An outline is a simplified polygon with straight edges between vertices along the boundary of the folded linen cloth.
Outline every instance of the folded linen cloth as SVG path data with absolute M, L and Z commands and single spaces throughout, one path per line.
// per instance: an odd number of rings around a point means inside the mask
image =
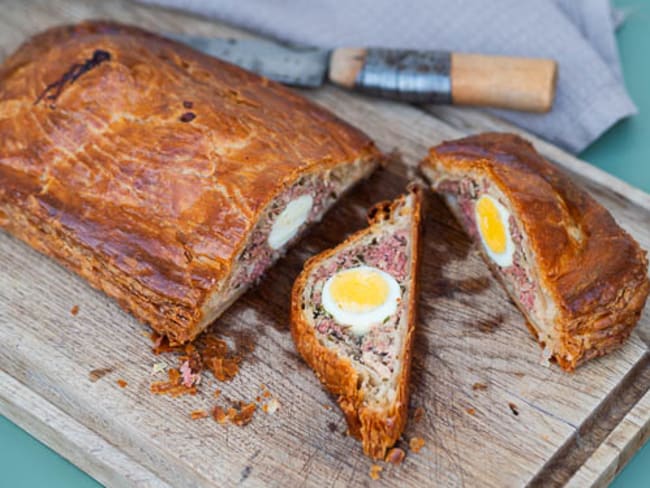
M 612 10 L 609 0 L 419 0 L 353 0 L 345 2 L 332 0 L 140 0 L 146 2 L 182 9 L 218 19 L 280 40 L 325 47 L 362 46 L 427 49 L 443 49 L 457 51 L 553 58 L 559 62 L 558 90 L 552 111 L 547 114 L 532 114 L 498 110 L 492 112 L 573 152 L 579 152 L 620 119 L 637 112 L 625 89 L 616 44 L 615 29 L 620 20 L 620 13 Z

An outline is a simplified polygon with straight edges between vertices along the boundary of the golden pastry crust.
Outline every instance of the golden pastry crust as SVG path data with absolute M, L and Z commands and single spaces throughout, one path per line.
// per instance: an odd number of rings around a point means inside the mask
M 648 263 L 645 253 L 634 239 L 617 224 L 610 213 L 561 171 L 538 154 L 530 143 L 513 134 L 487 133 L 443 143 L 431 149 L 428 156 L 421 164 L 422 170 L 436 189 L 436 184 L 450 176 L 470 175 L 492 181 L 508 199 L 535 256 L 535 264 L 541 284 L 552 298 L 558 309 L 554 332 L 557 342 L 554 357 L 564 369 L 571 370 L 587 359 L 605 354 L 625 341 L 639 318 L 650 288 L 647 275 Z
M 330 113 L 280 85 L 140 29 L 107 22 L 87 22 L 78 25 L 54 28 L 32 38 L 0 67 L 0 225 L 41 252 L 56 259 L 117 300 L 127 310 L 176 342 L 184 342 L 196 336 L 205 325 L 202 306 L 229 275 L 252 229 L 271 201 L 301 175 L 359 162 L 367 175 L 381 156 L 369 138 Z
M 408 190 L 414 197 L 414 217 L 413 233 L 411 238 L 413 257 L 410 270 L 410 292 L 407 313 L 410 318 L 404 344 L 403 366 L 399 378 L 396 399 L 388 409 L 380 410 L 364 405 L 364 392 L 358 388 L 359 375 L 349 359 L 342 357 L 319 341 L 312 325 L 306 320 L 302 309 L 303 291 L 313 270 L 323 261 L 338 253 L 342 249 L 355 242 L 372 231 L 372 225 L 391 219 L 394 210 L 398 207 L 405 197 L 401 197 L 393 202 L 381 202 L 371 209 L 368 215 L 369 227 L 359 231 L 349 237 L 339 245 L 309 259 L 295 282 L 292 290 L 291 311 L 291 333 L 299 353 L 314 371 L 321 382 L 332 394 L 337 395 L 337 400 L 346 417 L 349 433 L 362 441 L 363 451 L 372 458 L 384 458 L 387 450 L 395 444 L 405 428 L 408 415 L 409 387 L 412 347 L 415 326 L 418 289 L 419 237 L 421 221 L 422 191 L 419 186 L 411 185 Z

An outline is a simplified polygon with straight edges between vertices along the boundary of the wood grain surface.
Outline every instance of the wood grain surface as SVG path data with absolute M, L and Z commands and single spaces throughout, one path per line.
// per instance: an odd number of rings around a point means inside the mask
M 376 202 L 400 194 L 426 149 L 442 140 L 486 129 L 509 129 L 508 125 L 473 109 L 421 108 L 365 98 L 330 87 L 304 93 L 367 132 L 384 151 L 399 150 L 391 164 L 349 195 L 248 293 L 212 327 L 231 342 L 254 341 L 256 350 L 245 358 L 239 375 L 229 384 L 205 378 L 199 395 L 173 399 L 149 394 L 152 365 L 162 359 L 153 355 L 147 329 L 82 280 L 1 231 L 0 235 L 0 411 L 106 484 L 130 486 L 366 486 L 443 486 L 604 485 L 648 436 L 648 411 L 650 315 L 647 310 L 627 345 L 609 356 L 589 363 L 572 375 L 544 364 L 537 344 L 529 335 L 522 317 L 439 199 L 429 194 L 422 260 L 420 313 L 414 358 L 412 408 L 424 407 L 424 419 L 408 426 L 403 438 L 422 437 L 427 444 L 418 454 L 411 453 L 401 466 L 385 465 L 381 481 L 372 482 L 367 474 L 372 462 L 363 456 L 359 443 L 345 435 L 345 422 L 339 410 L 295 352 L 288 329 L 289 292 L 304 260 L 364 225 L 366 209 Z M 246 35 L 231 28 L 191 16 L 116 0 L 86 2 L 79 0 L 1 0 L 0 58 L 12 52 L 25 38 L 49 26 L 91 18 L 112 18 L 161 32 L 174 31 L 217 36 Z M 573 174 L 645 248 L 650 249 L 650 196 L 534 138 L 537 148 Z M 190 411 L 215 405 L 212 393 L 218 386 L 228 398 L 249 400 L 259 395 L 262 382 L 277 396 L 281 407 L 273 416 L 259 412 L 247 427 L 220 425 L 209 418 L 191 421 Z M 111 370 L 99 379 L 88 375 L 99 367 Z M 488 386 L 484 391 L 471 388 L 477 381 Z M 77 316 L 69 313 L 74 304 L 80 306 Z M 129 385 L 120 389 L 116 380 L 124 379 Z

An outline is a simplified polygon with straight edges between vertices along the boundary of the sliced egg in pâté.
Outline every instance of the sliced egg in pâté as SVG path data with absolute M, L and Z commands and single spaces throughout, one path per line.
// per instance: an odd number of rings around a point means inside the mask
M 268 237 L 268 243 L 271 248 L 276 250 L 282 247 L 296 235 L 299 229 L 309 216 L 314 202 L 312 195 L 301 195 L 288 203 L 284 210 L 279 214 L 274 223 Z
M 322 296 L 322 303 L 325 310 L 330 313 L 336 322 L 342 325 L 350 327 L 350 331 L 356 335 L 363 335 L 369 331 L 371 326 L 375 324 L 380 324 L 388 317 L 396 313 L 401 296 L 401 291 L 398 283 L 391 275 L 377 268 L 369 266 L 360 266 L 339 271 L 327 280 L 324 286 Z
M 479 234 L 484 248 L 489 257 L 498 265 L 504 268 L 512 265 L 515 247 L 510 233 L 509 226 L 510 212 L 499 202 L 494 198 L 488 195 L 482 195 L 477 201 L 475 205 L 475 218 Z

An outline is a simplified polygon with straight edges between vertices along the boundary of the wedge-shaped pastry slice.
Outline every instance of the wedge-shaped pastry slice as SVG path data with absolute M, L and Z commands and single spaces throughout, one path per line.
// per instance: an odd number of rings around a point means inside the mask
M 55 28 L 32 38 L 0 67 L 0 226 L 87 279 L 91 284 L 117 299 L 122 306 L 177 344 L 192 339 L 232 303 L 292 244 L 311 222 L 317 221 L 341 194 L 373 170 L 381 156 L 368 137 L 321 108 L 280 85 L 140 29 L 104 22 L 89 22 L 74 26 Z
M 639 318 L 649 291 L 646 254 L 631 236 L 617 225 L 610 213 L 554 166 L 537 153 L 531 144 L 517 136 L 509 134 L 487 133 L 441 144 L 432 149 L 420 167 L 434 189 L 442 194 L 451 210 L 470 236 L 477 241 L 485 259 L 527 319 L 529 327 L 545 350 L 546 357 L 554 358 L 565 370 L 572 370 L 581 362 L 607 353 L 625 340 Z
M 418 247 L 421 212 L 421 188 L 411 185 L 407 194 L 392 202 L 379 203 L 369 214 L 370 227 L 356 233 L 336 247 L 310 259 L 293 286 L 291 312 L 292 334 L 298 350 L 328 390 L 335 395 L 346 416 L 350 433 L 362 440 L 364 452 L 374 458 L 381 458 L 400 436 L 406 424 L 409 386 L 410 360 L 416 313 Z

